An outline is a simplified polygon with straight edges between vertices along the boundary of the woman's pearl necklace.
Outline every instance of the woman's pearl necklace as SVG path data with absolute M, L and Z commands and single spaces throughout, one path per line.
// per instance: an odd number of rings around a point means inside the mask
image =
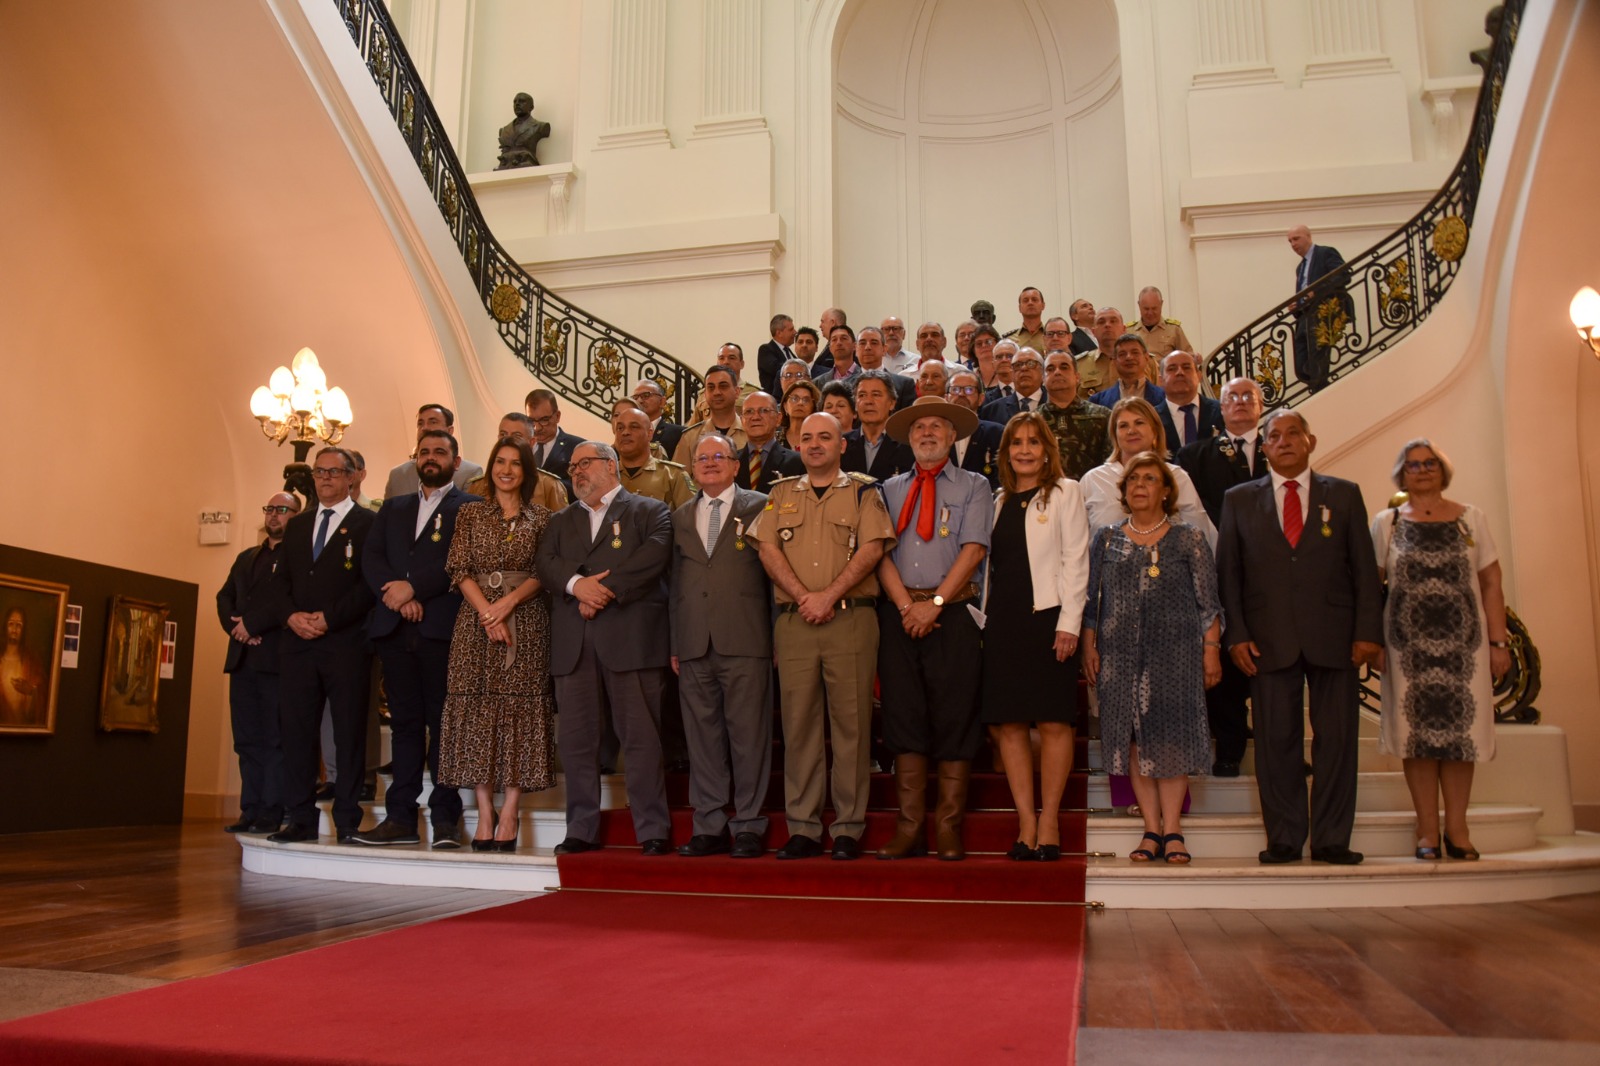
M 1128 520 L 1127 524 L 1130 531 L 1140 535 L 1148 535 L 1154 533 L 1168 523 L 1168 516 L 1164 515 L 1160 521 L 1148 529 L 1141 529 L 1133 524 L 1131 517 Z

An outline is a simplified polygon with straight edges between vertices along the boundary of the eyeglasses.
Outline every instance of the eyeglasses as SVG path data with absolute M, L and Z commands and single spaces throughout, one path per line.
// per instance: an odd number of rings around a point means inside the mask
M 1255 398 L 1254 394 L 1249 393 L 1241 394 L 1232 394 L 1224 393 L 1219 402 L 1226 404 L 1230 404 L 1245 405 L 1254 402 Z
M 656 398 L 656 393 L 646 391 L 632 394 L 631 399 L 637 403 L 641 403 Z
M 782 372 L 779 379 L 790 380 L 797 380 L 805 376 L 804 372 L 798 369 L 793 369 Z
M 720 452 L 714 452 L 695 456 L 694 460 L 696 464 L 707 465 L 732 460 L 736 457 Z
M 1024 359 L 1020 360 L 1012 360 L 1013 369 L 1020 369 L 1032 367 L 1037 368 L 1043 366 L 1037 359 Z
M 1048 337 L 1064 337 L 1069 335 L 1070 331 L 1065 329 L 1051 330 L 1046 329 L 1045 334 Z
M 311 472 L 315 478 L 330 479 L 336 477 L 340 477 L 349 476 L 350 472 L 342 468 L 313 468 Z
M 947 389 L 948 394 L 957 395 L 974 395 L 980 390 L 975 386 L 951 386 Z
M 753 408 L 746 406 L 743 410 L 744 417 L 748 417 L 753 415 L 762 416 L 771 416 L 775 417 L 778 413 L 776 408 L 770 407 L 757 407 Z
M 269 515 L 273 514 L 284 515 L 298 511 L 298 508 L 285 505 L 266 505 L 261 508 L 263 513 Z
M 574 460 L 569 463 L 569 469 L 578 471 L 582 471 L 587 469 L 589 465 L 598 462 L 610 462 L 610 460 L 600 456 L 587 456 L 581 459 Z
M 1404 469 L 1409 472 L 1414 473 L 1426 471 L 1434 471 L 1440 468 L 1440 464 L 1438 458 L 1429 458 L 1422 460 L 1409 460 L 1404 463 Z
M 542 428 L 554 425 L 559 415 L 553 414 L 530 419 L 534 425 Z

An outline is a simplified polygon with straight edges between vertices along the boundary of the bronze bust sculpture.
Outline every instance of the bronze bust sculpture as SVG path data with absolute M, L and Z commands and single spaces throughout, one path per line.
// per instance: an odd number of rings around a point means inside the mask
M 528 93 L 518 93 L 514 99 L 515 120 L 498 130 L 498 139 L 501 148 L 497 170 L 520 168 L 539 165 L 536 153 L 539 141 L 548 136 L 551 130 L 550 124 L 536 119 L 532 116 L 534 99 Z

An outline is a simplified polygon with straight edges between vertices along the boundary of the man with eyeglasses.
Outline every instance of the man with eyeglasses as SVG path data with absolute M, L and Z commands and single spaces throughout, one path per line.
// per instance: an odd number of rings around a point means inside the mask
M 685 427 L 664 418 L 665 394 L 659 382 L 647 378 L 640 381 L 634 388 L 630 397 L 635 405 L 645 412 L 651 422 L 651 442 L 660 446 L 664 455 L 669 457 L 674 454 Z
M 431 403 L 418 408 L 416 427 L 417 441 L 426 432 L 440 430 L 455 434 L 454 412 L 443 404 Z M 413 455 L 389 471 L 384 494 L 385 499 L 418 492 L 417 470 Z M 473 479 L 483 474 L 483 467 L 464 458 L 453 477 L 455 486 L 464 490 Z M 358 489 L 363 476 L 360 472 L 362 464 L 358 463 L 358 473 L 355 484 Z
M 568 465 L 573 452 L 583 439 L 560 429 L 561 414 L 555 393 L 547 389 L 534 389 L 525 396 L 524 407 L 533 427 L 533 438 L 531 445 L 535 466 L 560 480 L 571 496 L 572 486 L 568 473 Z
M 216 596 L 219 621 L 230 638 L 223 671 L 229 675 L 230 716 L 234 749 L 240 761 L 240 819 L 224 828 L 228 833 L 277 833 L 282 821 L 282 750 L 279 737 L 279 679 L 278 650 L 282 625 L 273 610 L 272 575 L 281 559 L 281 546 L 287 523 L 300 509 L 298 498 L 287 492 L 274 493 L 262 508 L 266 538 L 260 545 L 245 549 L 236 557 L 227 579 Z
M 1022 324 L 1004 335 L 1006 339 L 1013 340 L 1019 348 L 1031 348 L 1037 352 L 1046 350 L 1047 342 L 1043 326 L 1043 312 L 1046 304 L 1041 290 L 1032 285 L 1021 290 L 1018 299 L 1018 309 L 1022 319 Z
M 570 466 L 576 502 L 552 518 L 537 549 L 536 564 L 541 581 L 552 596 L 550 669 L 558 701 L 557 742 L 565 777 L 567 831 L 555 854 L 575 854 L 600 847 L 600 734 L 603 708 L 608 708 L 626 759 L 625 786 L 636 839 L 646 856 L 669 855 L 671 828 L 665 789 L 661 732 L 662 673 L 669 666 L 667 577 L 672 535 L 671 511 L 660 501 L 628 492 L 619 481 L 617 453 L 607 444 L 587 441 L 573 450 Z
M 1012 377 L 1013 392 L 988 403 L 980 413 L 980 417 L 1003 425 L 1018 413 L 1038 410 L 1045 398 L 1043 387 L 1043 362 L 1038 352 L 1032 348 L 1025 347 L 1002 356 L 1003 346 L 1016 343 L 1002 340 L 995 348 L 997 360 L 1005 357 L 1009 361 Z
M 1110 416 L 1109 409 L 1081 398 L 1076 361 L 1070 352 L 1058 349 L 1048 354 L 1045 365 L 1045 384 L 1048 400 L 1039 410 L 1055 436 L 1065 475 L 1076 481 L 1109 458 L 1111 450 L 1107 429 Z
M 957 439 L 951 449 L 951 457 L 959 468 L 981 474 L 988 480 L 992 490 L 999 487 L 998 451 L 1004 427 L 998 423 L 982 420 L 981 416 L 972 434 Z M 983 393 L 976 374 L 969 370 L 961 370 L 950 376 L 944 395 L 949 402 L 968 409 L 977 415 L 980 409 Z
M 902 319 L 894 315 L 884 317 L 877 329 L 883 348 L 883 356 L 878 365 L 894 374 L 905 376 L 913 372 L 918 362 L 917 352 L 904 350 L 906 328 Z M 871 369 L 873 365 L 862 359 L 864 368 Z M 860 332 L 864 333 L 872 327 L 863 327 Z M 862 357 L 858 348 L 858 359 Z M 858 333 L 858 347 L 861 338 Z
M 777 432 L 783 423 L 776 400 L 767 392 L 756 392 L 746 398 L 741 409 L 741 416 L 747 437 L 746 444 L 738 449 L 735 482 L 740 488 L 765 493 L 773 482 L 784 477 L 796 476 L 804 472 L 804 466 L 797 453 L 784 446 Z
M 674 512 L 670 596 L 672 668 L 678 676 L 683 725 L 689 757 L 689 798 L 694 810 L 692 838 L 678 849 L 680 856 L 697 857 L 730 852 L 733 858 L 755 858 L 764 853 L 768 819 L 761 812 L 769 785 L 772 759 L 772 656 L 771 589 L 755 543 L 745 536 L 768 502 L 767 495 L 735 484 L 735 452 L 731 441 L 714 433 L 701 438 L 695 457 L 695 475 L 701 491 Z M 746 401 L 747 408 L 770 395 L 758 392 Z M 733 806 L 732 820 L 724 808 Z
M 613 446 L 618 456 L 621 485 L 629 492 L 661 501 L 671 509 L 677 508 L 692 496 L 694 489 L 686 470 L 680 465 L 654 456 L 650 449 L 651 442 L 648 415 L 637 407 L 624 406 L 618 408 L 612 420 L 614 438 Z
M 376 517 L 348 496 L 355 465 L 345 450 L 330 446 L 319 450 L 311 467 L 317 505 L 290 519 L 285 529 L 281 560 L 275 568 L 272 592 L 276 617 L 287 629 L 280 639 L 280 721 L 283 752 L 283 797 L 288 825 L 267 839 L 281 844 L 317 840 L 319 815 L 315 800 L 319 743 L 318 723 L 326 700 L 332 719 L 336 744 L 337 776 L 332 816 L 339 843 L 349 843 L 364 817 L 359 800 L 367 763 L 367 725 L 370 660 L 364 623 L 375 599 L 363 573 L 363 551 Z
M 832 857 L 837 860 L 859 859 L 866 822 L 872 693 L 878 646 L 876 566 L 896 535 L 873 478 L 840 470 L 844 441 L 837 418 L 824 412 L 809 415 L 802 424 L 801 452 L 807 475 L 774 483 L 768 504 L 745 534 L 758 545 L 763 566 L 773 583 L 779 612 L 774 628 L 783 732 L 787 841 L 778 852 L 779 859 L 796 860 L 823 855 L 824 715 L 830 730 L 833 761 L 829 789 L 834 809 Z M 888 403 L 888 383 L 878 380 L 870 383 Z
M 742 447 L 748 438 L 740 421 L 737 408 L 741 395 L 737 374 L 729 366 L 719 363 L 708 368 L 705 373 L 701 399 L 707 412 L 705 418 L 686 427 L 672 456 L 673 462 L 686 469 L 690 467 L 700 437 L 708 433 L 718 433 L 729 438 Z

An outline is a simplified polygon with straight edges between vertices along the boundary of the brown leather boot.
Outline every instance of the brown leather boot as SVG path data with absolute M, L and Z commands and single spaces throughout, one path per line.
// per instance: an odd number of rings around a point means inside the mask
M 878 859 L 897 859 L 927 855 L 925 827 L 928 773 L 928 761 L 926 756 L 919 754 L 902 754 L 896 758 L 896 782 L 899 805 L 899 814 L 895 836 L 877 854 Z
M 939 797 L 936 812 L 936 838 L 938 859 L 945 861 L 958 861 L 966 858 L 961 833 L 967 800 L 971 763 L 967 761 L 943 761 L 938 766 Z

